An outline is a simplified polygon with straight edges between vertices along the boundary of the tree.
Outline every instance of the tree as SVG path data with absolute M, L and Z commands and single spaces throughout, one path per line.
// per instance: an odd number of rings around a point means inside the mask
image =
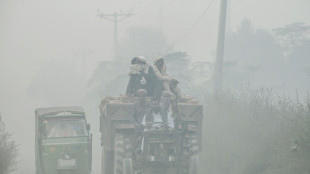
M 286 27 L 275 28 L 274 30 L 277 41 L 282 47 L 286 49 L 285 54 L 285 56 L 288 56 L 293 50 L 296 47 L 303 44 L 303 42 L 309 39 L 310 33 L 310 25 L 306 25 L 305 23 L 297 22 L 299 23 L 295 23 L 284 26 Z
M 11 139 L 11 135 L 7 132 L 5 128 L 4 123 L 1 119 L 1 114 L 0 117 L 0 174 L 6 174 L 12 172 L 15 168 L 18 151 L 17 145 L 15 141 Z
M 284 65 L 286 72 L 285 74 L 287 83 L 294 84 L 294 88 L 299 90 L 299 91 L 304 93 L 307 91 L 310 84 L 309 75 L 310 77 L 310 61 L 309 57 L 310 53 L 310 26 L 303 23 L 292 23 L 294 24 L 287 25 L 283 27 L 274 29 L 276 39 L 278 44 L 281 45 L 284 50 L 285 61 L 285 65 Z
M 225 48 L 225 57 L 223 77 L 223 83 L 224 87 L 232 89 L 238 89 L 244 84 L 252 83 L 256 87 L 266 86 L 274 88 L 280 88 L 283 83 L 285 79 L 281 74 L 283 74 L 284 69 L 282 68 L 284 63 L 284 59 L 282 55 L 283 51 L 282 47 L 277 44 L 275 39 L 273 35 L 267 30 L 261 29 L 256 29 L 253 24 L 249 20 L 245 19 L 241 24 L 237 31 L 229 34 L 227 36 Z
M 91 103 L 100 101 L 104 96 L 109 96 L 118 95 L 123 93 L 124 94 L 125 92 L 127 83 L 129 78 L 127 70 L 129 70 L 129 62 L 119 61 L 114 60 L 116 61 L 103 61 L 98 64 L 91 78 L 88 83 L 88 92 L 84 99 L 85 102 L 87 102 Z

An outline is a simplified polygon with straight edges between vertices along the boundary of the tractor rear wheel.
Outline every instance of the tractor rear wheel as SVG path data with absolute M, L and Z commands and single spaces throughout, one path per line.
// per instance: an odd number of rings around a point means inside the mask
M 132 159 L 130 158 L 125 158 L 123 161 L 123 174 L 133 174 L 133 166 Z
M 133 153 L 133 149 L 130 138 L 125 136 L 121 134 L 116 134 L 115 137 L 114 156 L 114 174 L 128 174 L 124 172 L 125 163 L 123 162 L 126 162 L 126 165 L 130 165 L 128 164 L 131 163 L 131 169 L 132 167 L 132 162 L 131 158 Z
M 197 156 L 191 156 L 189 162 L 189 174 L 198 174 L 199 172 L 199 157 Z
M 113 174 L 113 155 L 114 155 L 113 151 L 109 151 L 103 148 L 102 149 L 102 156 L 101 163 L 102 161 L 101 168 L 101 174 Z

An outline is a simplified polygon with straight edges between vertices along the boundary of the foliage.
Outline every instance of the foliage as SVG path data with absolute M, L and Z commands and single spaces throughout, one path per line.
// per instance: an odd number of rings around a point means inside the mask
M 295 23 L 288 25 L 284 26 L 286 27 L 275 28 L 274 30 L 277 41 L 280 45 L 286 49 L 286 55 L 290 54 L 293 49 L 298 46 L 304 44 L 302 43 L 308 39 L 309 39 L 310 33 L 310 25 L 308 25 L 298 22 L 300 23 Z
M 256 29 L 250 21 L 245 19 L 241 24 L 237 31 L 232 33 L 229 33 L 226 38 L 225 49 L 225 53 L 223 73 L 223 82 L 224 88 L 233 89 L 239 89 L 243 85 L 249 83 L 253 84 L 256 87 L 261 87 L 261 85 L 268 86 L 274 88 L 279 88 L 283 83 L 284 78 L 280 76 L 284 71 L 282 67 L 284 60 L 282 54 L 283 50 L 276 42 L 273 35 L 269 31 L 262 29 Z
M 98 102 L 97 103 L 105 96 L 114 96 L 125 93 L 126 87 L 129 77 L 127 73 L 128 73 L 129 69 L 129 62 L 119 61 L 103 61 L 98 64 L 94 73 L 88 84 L 89 91 L 87 95 L 84 100 L 87 101 L 92 101 L 88 103 Z
M 296 173 L 308 173 L 310 169 L 309 165 L 310 161 L 310 104 L 308 95 L 306 102 L 294 101 L 286 97 L 278 96 L 269 89 L 263 89 L 254 91 L 244 89 L 243 92 L 237 93 L 226 92 L 217 96 L 207 96 L 205 106 L 204 135 L 204 148 L 202 156 L 202 161 L 206 161 L 203 170 L 212 173 L 233 173 L 258 174 L 279 173 L 285 174 Z
M 1 119 L 1 115 L 0 118 L 0 174 L 6 174 L 11 172 L 14 171 L 15 167 L 17 161 L 16 160 L 18 152 L 17 145 L 15 141 L 11 139 L 11 135 L 6 131 L 4 124 Z
M 245 19 L 236 32 L 228 33 L 226 39 L 224 64 L 223 73 L 223 88 L 237 91 L 245 85 L 249 84 L 254 88 L 259 88 L 263 86 L 269 88 L 279 91 L 284 91 L 290 95 L 294 94 L 296 89 L 302 93 L 305 94 L 310 83 L 309 79 L 310 69 L 310 59 L 308 59 L 310 52 L 310 26 L 303 23 L 295 23 L 279 28 L 272 30 L 273 32 L 263 29 L 256 29 L 250 20 Z

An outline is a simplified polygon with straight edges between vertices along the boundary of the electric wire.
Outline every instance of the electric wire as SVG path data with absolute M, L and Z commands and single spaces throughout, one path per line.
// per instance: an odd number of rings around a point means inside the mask
M 162 7 L 164 9 L 169 6 L 174 2 L 177 0 L 171 0 L 171 1 L 167 3 L 167 4 Z
M 208 11 L 211 6 L 215 0 L 211 0 L 203 12 L 199 17 L 193 24 L 182 36 L 183 37 L 179 37 L 181 38 L 179 39 L 171 46 L 167 49 L 167 51 L 171 50 L 173 48 L 185 39 L 197 25 L 203 17 Z
M 130 7 L 128 11 L 131 10 L 132 10 L 139 4 L 144 0 L 139 0 L 137 1 Z
M 152 6 L 157 0 L 154 0 L 152 1 L 145 7 L 141 10 L 135 13 L 135 15 L 139 14 L 143 12 Z
M 172 3 L 173 5 L 173 1 L 174 2 L 177 0 L 172 0 L 170 1 L 166 4 L 161 7 L 161 10 L 163 10 L 170 6 Z M 149 16 L 155 13 L 156 12 L 158 11 L 156 10 L 153 11 L 144 15 L 137 15 L 140 17 L 144 17 Z

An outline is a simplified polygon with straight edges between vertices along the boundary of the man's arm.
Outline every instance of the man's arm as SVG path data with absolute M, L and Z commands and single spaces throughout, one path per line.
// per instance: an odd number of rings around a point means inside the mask
M 128 84 L 126 90 L 126 94 L 128 95 L 132 95 L 133 91 L 134 79 L 133 75 L 130 75 L 130 80 L 129 78 Z
M 170 113 L 168 111 L 167 116 L 167 124 L 170 126 L 168 127 L 174 128 L 174 119 L 172 118 Z
M 158 79 L 164 81 L 168 81 L 168 82 L 172 79 L 167 75 L 165 75 L 161 74 L 157 67 L 154 65 L 153 64 L 152 68 L 155 75 Z
M 137 111 L 136 113 L 137 109 L 137 105 L 138 104 L 134 103 L 132 112 L 130 116 L 130 120 L 128 120 L 136 126 L 137 126 L 141 125 L 139 124 L 137 118 L 136 117 Z
M 143 127 L 144 125 L 144 131 L 147 130 L 146 123 L 146 117 L 147 113 L 146 113 L 143 118 L 141 124 Z

